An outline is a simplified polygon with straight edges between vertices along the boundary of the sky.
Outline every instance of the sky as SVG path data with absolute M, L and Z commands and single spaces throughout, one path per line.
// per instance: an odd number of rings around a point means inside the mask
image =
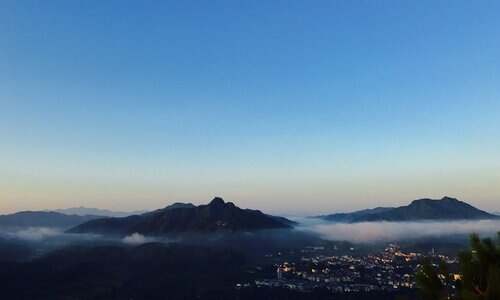
M 0 4 L 0 213 L 81 206 L 120 210 L 155 209 L 178 201 L 204 204 L 217 195 L 240 206 L 276 213 L 297 215 L 354 210 L 368 207 L 402 205 L 416 198 L 454 196 L 486 210 L 500 210 L 500 1 L 77 1 L 4 1 Z

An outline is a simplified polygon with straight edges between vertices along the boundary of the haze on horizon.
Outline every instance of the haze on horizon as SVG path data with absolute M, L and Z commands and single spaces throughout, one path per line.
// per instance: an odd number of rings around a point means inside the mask
M 122 1 L 49 1 L 2 1 L 0 13 L 0 213 L 31 209 L 50 209 L 83 206 L 123 211 L 161 208 L 174 202 L 206 203 L 217 194 L 241 206 L 273 213 L 302 215 L 406 204 L 417 198 L 453 196 L 484 210 L 500 211 L 500 23 L 498 2 L 444 1 L 419 1 L 414 3 L 391 1 L 362 2 L 342 1 L 298 2 L 172 1 L 123 5 Z

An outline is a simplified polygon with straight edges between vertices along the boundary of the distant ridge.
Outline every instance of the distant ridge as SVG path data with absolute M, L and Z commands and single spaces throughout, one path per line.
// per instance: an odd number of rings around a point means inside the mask
M 268 215 L 256 210 L 238 208 L 231 202 L 225 202 L 222 198 L 216 197 L 209 204 L 196 206 L 189 203 L 176 203 L 167 207 L 140 215 L 136 215 L 122 218 L 104 218 L 87 222 L 69 230 L 72 233 L 94 233 L 103 234 L 126 235 L 134 233 L 138 233 L 146 235 L 161 235 L 171 233 L 194 232 L 239 231 L 250 231 L 264 229 L 291 228 L 295 223 L 285 218 Z
M 48 227 L 69 228 L 94 219 L 100 218 L 100 216 L 86 215 L 87 216 L 69 215 L 56 212 L 40 211 L 23 211 L 12 214 L 4 215 L 0 215 L 0 226 L 5 227 Z
M 408 221 L 431 220 L 468 220 L 491 219 L 495 219 L 499 217 L 476 208 L 464 202 L 454 198 L 448 197 L 444 197 L 441 199 L 420 199 L 412 201 L 409 205 L 397 207 L 382 207 L 357 211 L 350 213 L 342 213 L 326 215 L 317 217 L 327 221 L 338 222 L 347 222 L 352 223 L 356 222 L 379 221 Z
M 79 207 L 74 207 L 72 208 L 60 209 L 50 210 L 52 211 L 68 215 L 75 215 L 82 216 L 91 215 L 95 216 L 114 217 L 124 217 L 132 215 L 142 214 L 147 211 L 135 211 L 127 212 L 119 211 L 115 211 L 104 209 L 95 208 Z

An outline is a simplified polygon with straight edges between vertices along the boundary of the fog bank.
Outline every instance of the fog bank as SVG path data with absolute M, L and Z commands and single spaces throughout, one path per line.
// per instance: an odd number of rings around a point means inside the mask
M 154 239 L 145 237 L 144 235 L 138 233 L 134 233 L 130 235 L 123 238 L 122 240 L 125 244 L 134 245 L 138 245 L 154 241 Z
M 500 220 L 477 220 L 475 221 L 451 221 L 404 222 L 371 222 L 349 223 L 324 223 L 326 222 L 311 224 L 303 223 L 303 226 L 299 227 L 302 230 L 309 231 L 317 234 L 322 238 L 330 240 L 342 240 L 354 242 L 372 242 L 416 239 L 420 238 L 459 235 L 468 235 L 472 233 L 477 233 L 484 236 L 493 235 L 500 231 Z

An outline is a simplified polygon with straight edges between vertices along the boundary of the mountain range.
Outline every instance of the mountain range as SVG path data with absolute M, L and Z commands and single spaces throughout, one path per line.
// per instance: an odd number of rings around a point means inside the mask
M 55 227 L 67 229 L 88 221 L 100 218 L 100 216 L 88 215 L 83 216 L 75 215 L 68 215 L 56 212 L 46 211 L 23 211 L 12 214 L 4 215 L 0 215 L 0 227 Z
M 226 202 L 221 198 L 216 197 L 209 204 L 196 206 L 190 203 L 175 203 L 164 208 L 149 212 L 120 212 L 82 207 L 52 211 L 24 211 L 7 215 L 0 215 L 0 227 L 55 227 L 69 230 L 74 233 L 90 232 L 95 233 L 124 235 L 136 232 L 151 235 L 159 235 L 169 233 L 193 232 L 236 231 L 246 231 L 262 229 L 283 228 L 291 228 L 296 223 L 285 218 L 265 214 L 257 210 L 241 209 L 230 202 Z M 499 215 L 491 214 L 476 208 L 462 201 L 449 197 L 436 200 L 430 199 L 420 199 L 412 201 L 409 205 L 397 207 L 380 207 L 356 211 L 348 213 L 338 213 L 312 217 L 332 222 L 344 222 L 348 223 L 378 221 L 462 220 L 499 219 Z
M 316 217 L 327 221 L 336 222 L 345 222 L 352 223 L 359 222 L 382 221 L 410 221 L 433 220 L 468 220 L 491 219 L 497 219 L 499 217 L 476 208 L 464 202 L 454 198 L 448 197 L 444 197 L 441 199 L 420 199 L 412 201 L 409 205 L 397 207 L 380 207 L 369 209 L 361 210 L 349 213 L 339 213 L 320 216 Z
M 265 214 L 258 210 L 242 209 L 236 206 L 231 202 L 225 202 L 222 198 L 216 197 L 209 204 L 196 206 L 189 203 L 176 203 L 161 209 L 139 215 L 130 216 L 121 218 L 103 218 L 87 222 L 79 225 L 69 230 L 70 233 L 93 233 L 102 234 L 125 235 L 136 233 L 147 235 L 159 235 L 171 233 L 193 232 L 242 231 L 248 231 L 266 229 L 293 228 L 294 222 L 282 217 L 278 217 Z
M 124 217 L 132 215 L 142 214 L 148 211 L 143 210 L 126 212 L 122 211 L 115 211 L 104 209 L 95 208 L 79 207 L 72 207 L 74 208 L 58 209 L 52 210 L 50 211 L 61 213 L 67 215 L 72 215 L 85 216 L 89 215 L 93 216 L 112 217 Z

